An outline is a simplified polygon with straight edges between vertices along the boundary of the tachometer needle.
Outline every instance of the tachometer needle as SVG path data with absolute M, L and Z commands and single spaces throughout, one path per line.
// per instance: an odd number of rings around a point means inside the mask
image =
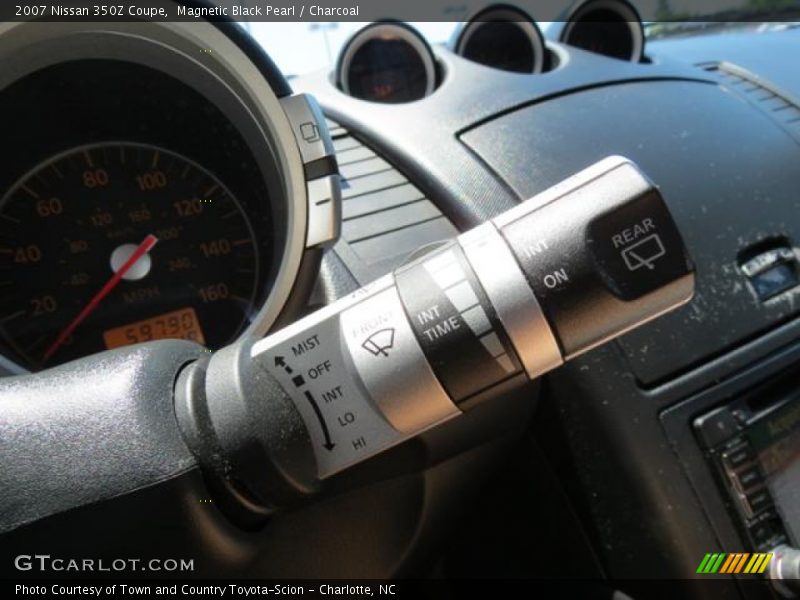
M 127 272 L 145 255 L 157 244 L 158 238 L 151 234 L 146 237 L 131 255 L 95 295 L 80 312 L 58 336 L 44 354 L 43 361 L 47 361 L 58 349 L 74 331 L 96 308 L 99 304 L 116 286 Z

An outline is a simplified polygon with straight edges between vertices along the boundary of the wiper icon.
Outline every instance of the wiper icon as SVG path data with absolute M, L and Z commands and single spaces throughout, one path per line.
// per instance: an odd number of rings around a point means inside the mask
M 665 249 L 660 237 L 656 234 L 652 234 L 625 248 L 620 252 L 628 269 L 633 271 L 645 266 L 649 271 L 655 268 L 653 262 L 666 254 Z
M 366 350 L 376 356 L 382 355 L 388 358 L 388 352 L 393 346 L 395 332 L 395 328 L 385 328 L 376 331 L 367 338 L 361 345 Z

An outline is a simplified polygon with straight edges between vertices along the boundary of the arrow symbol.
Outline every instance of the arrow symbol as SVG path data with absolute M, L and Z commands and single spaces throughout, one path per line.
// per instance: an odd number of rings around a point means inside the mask
M 275 356 L 274 361 L 276 367 L 281 367 L 285 370 L 287 374 L 290 374 L 294 371 L 288 365 L 285 361 L 284 356 Z
M 320 423 L 325 441 L 323 447 L 330 452 L 335 446 L 331 439 L 328 428 L 321 411 L 316 401 L 310 391 L 305 390 L 304 395 L 310 403 Z

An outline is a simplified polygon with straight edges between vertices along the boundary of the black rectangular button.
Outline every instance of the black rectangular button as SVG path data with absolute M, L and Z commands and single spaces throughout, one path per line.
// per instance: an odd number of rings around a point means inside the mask
M 745 492 L 763 483 L 763 478 L 759 466 L 756 464 L 732 473 L 733 478 L 742 492 Z
M 739 425 L 732 413 L 728 408 L 724 407 L 695 419 L 694 426 L 704 444 L 708 448 L 713 448 L 737 434 L 739 430 Z
M 747 502 L 753 515 L 757 514 L 767 508 L 773 505 L 772 499 L 768 489 L 765 486 L 747 493 L 745 496 Z
M 753 450 L 749 443 L 747 443 L 725 451 L 722 455 L 722 459 L 726 467 L 730 469 L 737 469 L 752 461 L 755 457 Z
M 759 548 L 768 543 L 775 534 L 771 520 L 764 520 L 758 523 L 757 523 L 749 528 L 749 534 L 756 547 Z

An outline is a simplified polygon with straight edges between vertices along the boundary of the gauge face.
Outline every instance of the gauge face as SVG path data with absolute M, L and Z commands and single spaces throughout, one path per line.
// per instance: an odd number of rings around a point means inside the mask
M 605 11 L 604 15 L 597 16 L 605 20 L 589 21 L 583 21 L 575 24 L 571 31 L 567 41 L 571 45 L 596 53 L 624 60 L 631 60 L 634 50 L 634 44 L 628 24 L 609 11 Z
M 534 49 L 524 31 L 513 22 L 494 21 L 483 23 L 464 46 L 463 56 L 478 63 L 514 72 L 533 72 L 535 62 Z
M 627 61 L 637 62 L 642 59 L 644 44 L 644 36 L 642 24 L 638 14 L 633 6 L 625 0 L 586 0 L 583 4 L 579 5 L 570 17 L 560 36 L 561 42 L 592 52 Z
M 456 53 L 465 58 L 474 62 L 495 68 L 512 72 L 531 73 L 541 72 L 544 67 L 546 51 L 543 38 L 537 24 L 525 13 L 512 7 L 502 6 L 493 6 L 477 14 L 461 31 L 458 37 L 455 48 Z
M 430 50 L 423 38 L 409 28 L 395 23 L 378 23 L 364 28 L 352 38 L 345 50 L 339 65 L 339 81 L 344 91 L 354 97 L 375 102 L 392 103 L 408 102 L 425 97 L 433 91 L 435 76 L 434 60 Z
M 159 147 L 128 143 L 111 143 L 81 147 L 56 156 L 37 167 L 13 186 L 0 203 L 0 334 L 25 365 L 32 369 L 47 367 L 106 349 L 162 338 L 190 338 L 215 349 L 236 338 L 253 312 L 259 277 L 259 257 L 253 229 L 234 196 L 210 172 L 186 158 Z

